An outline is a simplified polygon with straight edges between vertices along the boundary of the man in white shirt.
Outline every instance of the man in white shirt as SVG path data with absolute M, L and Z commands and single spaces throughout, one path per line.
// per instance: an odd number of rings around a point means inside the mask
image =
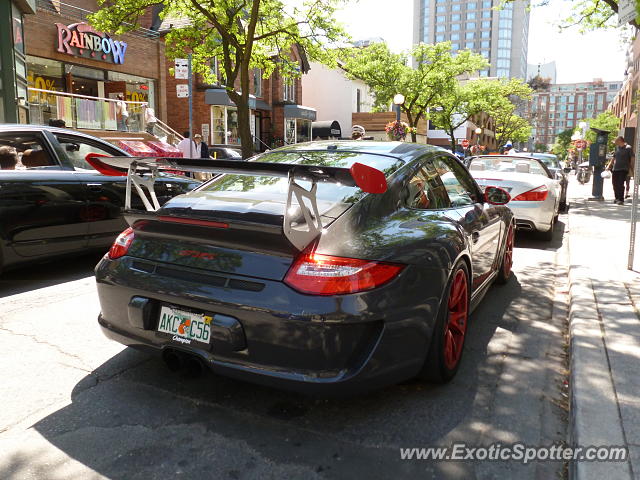
M 190 132 L 186 130 L 183 134 L 183 139 L 178 143 L 177 147 L 182 153 L 184 158 L 200 158 L 201 153 L 200 149 L 200 145 L 190 139 Z

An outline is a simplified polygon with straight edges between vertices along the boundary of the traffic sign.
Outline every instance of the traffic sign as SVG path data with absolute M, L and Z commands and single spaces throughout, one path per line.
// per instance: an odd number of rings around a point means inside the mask
M 188 79 L 188 59 L 181 59 L 175 58 L 175 69 L 174 71 L 176 79 Z
M 575 141 L 575 147 L 580 150 L 582 150 L 586 148 L 587 146 L 587 141 L 582 139 L 580 139 Z
M 180 98 L 188 98 L 189 96 L 189 88 L 188 84 L 177 84 L 176 87 L 177 97 Z
M 461 143 L 462 147 L 466 149 L 467 148 L 469 147 L 470 143 L 468 139 L 463 139 Z

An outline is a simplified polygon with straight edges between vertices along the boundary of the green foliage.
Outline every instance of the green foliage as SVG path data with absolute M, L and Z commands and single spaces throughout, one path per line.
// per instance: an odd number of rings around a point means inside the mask
M 517 101 L 528 98 L 531 94 L 531 88 L 519 79 L 501 80 L 478 79 L 465 82 L 456 82 L 455 86 L 439 97 L 437 107 L 432 114 L 432 119 L 435 125 L 449 133 L 453 148 L 455 144 L 454 131 L 470 119 L 483 113 L 494 119 L 496 126 L 496 140 L 500 146 L 508 141 L 527 140 L 531 128 L 528 122 L 516 114 Z
M 588 119 L 582 120 L 590 124 L 589 125 L 590 129 L 593 128 L 610 132 L 609 133 L 608 140 L 608 150 L 612 150 L 615 148 L 613 142 L 619 133 L 620 123 L 620 119 L 609 111 L 605 111 L 597 116 L 595 119 Z M 596 133 L 591 130 L 587 130 L 586 139 L 590 142 L 595 142 L 596 138 Z
M 542 143 L 535 143 L 534 147 L 534 151 L 540 153 L 546 153 L 548 150 L 548 148 L 546 144 Z
M 364 48 L 356 48 L 344 49 L 341 54 L 344 69 L 349 77 L 359 79 L 365 82 L 373 92 L 375 98 L 374 109 L 387 112 L 395 94 L 401 93 L 406 98 L 401 110 L 406 114 L 409 125 L 414 128 L 421 119 L 428 119 L 428 109 L 440 103 L 438 99 L 446 94 L 450 89 L 455 89 L 458 82 L 457 77 L 475 72 L 486 67 L 488 63 L 482 56 L 466 50 L 452 54 L 450 41 L 434 44 L 418 44 L 408 53 L 394 54 L 385 43 L 376 43 Z M 410 66 L 411 58 L 416 63 L 416 69 Z M 411 138 L 415 142 L 415 132 Z
M 566 159 L 572 141 L 571 138 L 574 132 L 574 129 L 567 129 L 562 132 L 556 136 L 556 141 L 552 148 L 552 153 L 557 154 L 558 158 L 562 160 Z
M 89 17 L 90 24 L 101 30 L 116 33 L 122 33 L 137 27 L 141 16 L 152 6 L 162 5 L 162 18 L 187 19 L 188 26 L 171 30 L 166 36 L 166 50 L 168 58 L 179 58 L 191 53 L 193 70 L 209 82 L 224 81 L 229 96 L 238 107 L 240 135 L 245 157 L 253 152 L 249 121 L 250 71 L 254 68 L 261 68 L 265 78 L 276 71 L 285 77 L 300 76 L 300 63 L 293 54 L 294 50 L 303 51 L 309 60 L 319 61 L 331 66 L 335 65 L 336 56 L 332 48 L 347 38 L 344 28 L 334 20 L 334 13 L 344 0 L 306 0 L 292 4 L 278 0 L 226 0 L 216 2 L 205 0 L 98 0 L 101 9 Z M 215 78 L 210 66 L 214 58 L 218 59 L 222 78 Z
M 563 28 L 578 26 L 582 32 L 606 28 L 618 28 L 618 6 L 619 2 L 615 0 L 571 0 L 572 5 L 571 14 L 566 18 L 561 20 L 560 26 Z M 636 2 L 636 19 L 632 24 L 637 27 L 637 22 L 640 17 L 640 2 Z M 538 5 L 543 6 L 549 4 L 548 0 L 544 0 Z M 516 0 L 502 0 L 506 3 L 512 2 Z

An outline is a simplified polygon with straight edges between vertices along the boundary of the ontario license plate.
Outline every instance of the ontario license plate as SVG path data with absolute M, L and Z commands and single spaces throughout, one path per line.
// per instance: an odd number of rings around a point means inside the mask
M 173 341 L 187 345 L 191 344 L 194 342 L 208 345 L 211 337 L 211 326 L 212 316 L 185 311 L 166 306 L 162 306 L 158 326 L 158 332 L 170 334 Z

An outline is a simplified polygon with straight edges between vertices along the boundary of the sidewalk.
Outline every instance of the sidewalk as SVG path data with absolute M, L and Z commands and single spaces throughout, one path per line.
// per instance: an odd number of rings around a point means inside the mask
M 568 225 L 570 304 L 570 382 L 571 390 L 570 443 L 579 446 L 628 446 L 629 456 L 627 462 L 576 462 L 570 465 L 570 479 L 640 479 L 640 319 L 637 308 L 640 304 L 640 275 L 627 269 L 629 242 L 631 205 L 618 206 L 613 203 L 613 193 L 610 181 L 605 181 L 605 202 L 588 201 L 591 191 L 591 184 L 581 186 L 572 174 L 569 189 L 570 207 Z M 636 270 L 640 264 L 640 251 L 637 251 Z

